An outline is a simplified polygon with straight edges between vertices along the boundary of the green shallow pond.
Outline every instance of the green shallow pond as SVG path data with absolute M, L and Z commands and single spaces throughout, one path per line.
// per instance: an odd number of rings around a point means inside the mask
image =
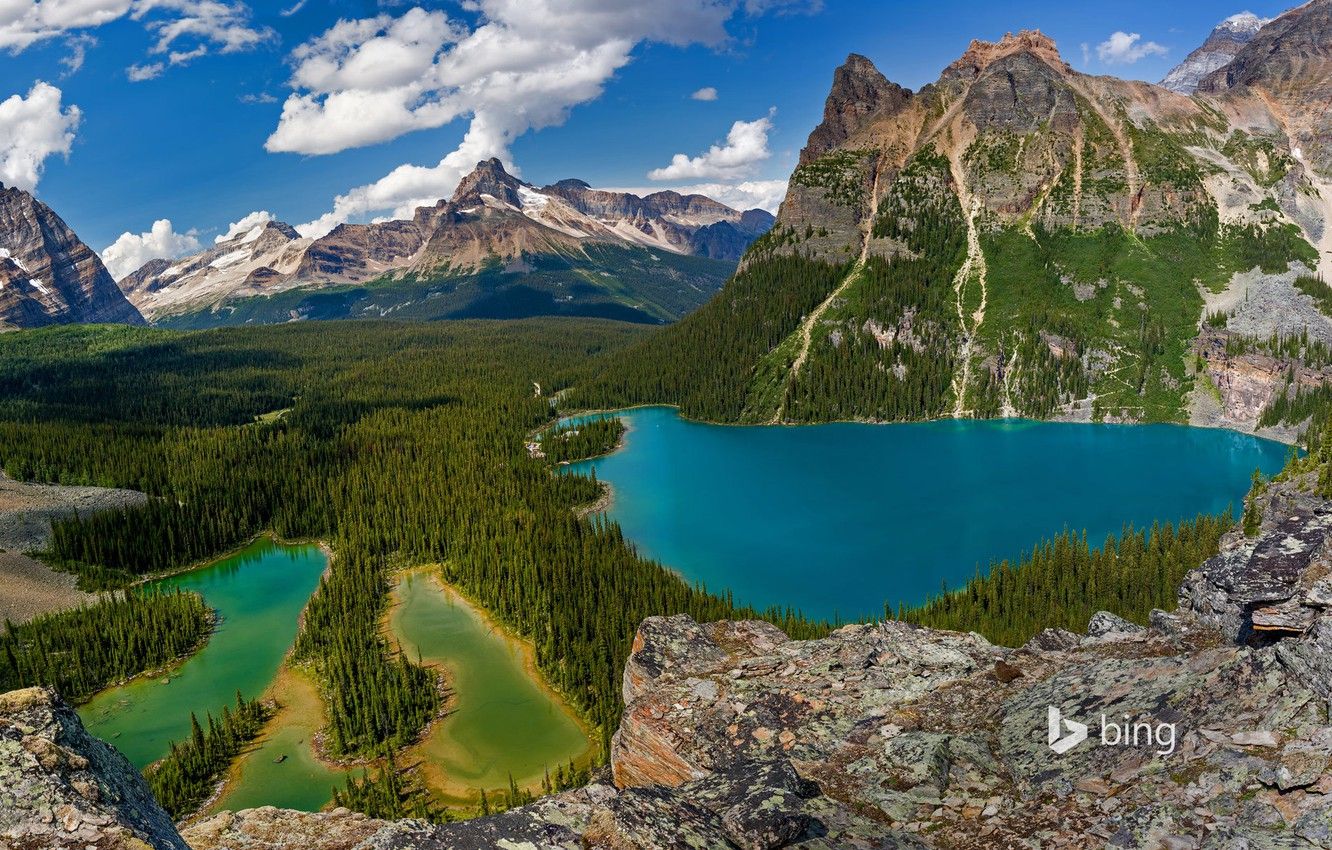
M 317 811 L 332 799 L 332 789 L 343 786 L 346 770 L 328 767 L 314 756 L 313 737 L 325 724 L 322 701 L 314 684 L 303 673 L 288 671 L 280 675 L 274 694 L 281 706 L 281 711 L 255 746 L 241 758 L 224 792 L 211 808 L 215 811 L 226 810 L 234 811 L 268 805 L 305 811 Z
M 426 741 L 418 749 L 431 784 L 451 797 L 469 796 L 472 790 L 507 787 L 510 775 L 521 785 L 537 784 L 547 770 L 588 755 L 589 740 L 556 696 L 531 677 L 519 642 L 492 627 L 471 607 L 426 574 L 411 573 L 394 590 L 397 606 L 390 625 L 408 656 L 445 667 L 454 693 L 454 711 L 435 725 Z
M 78 710 L 89 731 L 120 749 L 140 769 L 167 754 L 170 742 L 188 737 L 191 711 L 202 719 L 207 712 L 219 713 L 223 705 L 234 703 L 237 690 L 248 699 L 260 696 L 271 683 L 296 634 L 299 617 L 327 564 L 326 554 L 316 545 L 282 545 L 263 537 L 238 552 L 209 566 L 154 582 L 149 587 L 197 591 L 220 616 L 219 626 L 202 650 L 171 673 L 169 683 L 163 684 L 161 678 L 141 678 L 103 692 Z

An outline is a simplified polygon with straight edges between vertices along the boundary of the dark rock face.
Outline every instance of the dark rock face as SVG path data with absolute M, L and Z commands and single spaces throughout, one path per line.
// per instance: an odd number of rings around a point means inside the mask
M 844 145 L 854 132 L 878 115 L 889 114 L 900 110 L 913 98 L 911 91 L 886 79 L 867 57 L 853 53 L 834 73 L 832 88 L 826 100 L 822 123 L 812 132 L 800 157 L 800 164 L 804 165 Z
M 424 240 L 421 232 L 414 222 L 391 221 L 379 224 L 367 225 L 342 224 L 325 236 L 316 240 L 307 248 L 295 274 L 297 278 L 329 282 L 362 281 L 407 262 L 421 247 Z
M 189 850 L 171 821 L 152 796 L 141 776 L 117 750 L 87 734 L 75 712 L 47 690 L 35 688 L 0 694 L 0 848 L 14 850 Z
M 1314 646 L 1322 647 L 1323 614 L 1332 602 L 1332 552 L 1327 541 L 1332 532 L 1332 505 L 1294 488 L 1278 487 L 1264 498 L 1262 534 L 1254 538 L 1235 537 L 1224 551 L 1187 576 L 1180 590 L 1180 605 L 1233 642 L 1263 644 L 1291 635 L 1312 634 Z M 1309 679 L 1310 686 L 1332 698 L 1332 678 Z M 1295 654 L 1307 655 L 1308 646 Z
M 0 330 L 72 323 L 108 323 L 145 324 L 142 316 L 125 298 L 95 252 L 82 242 L 57 214 L 26 192 L 0 185 Z
M 743 230 L 738 226 L 727 221 L 721 221 L 714 224 L 702 227 L 692 233 L 689 238 L 690 254 L 722 260 L 739 260 L 755 238 L 770 229 L 773 219 L 771 215 L 764 213 L 767 217 L 766 226 L 759 225 L 758 230 Z M 749 212 L 764 212 L 756 210 Z
M 1002 57 L 986 67 L 967 92 L 964 108 L 974 125 L 983 132 L 998 130 L 1021 134 L 1030 133 L 1045 125 L 1057 131 L 1071 132 L 1080 120 L 1076 100 L 1072 90 L 1051 66 L 1030 52 L 1021 52 Z

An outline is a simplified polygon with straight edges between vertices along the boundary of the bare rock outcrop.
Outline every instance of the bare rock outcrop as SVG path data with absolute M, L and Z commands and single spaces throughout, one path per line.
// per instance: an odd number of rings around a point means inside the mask
M 141 776 L 117 750 L 89 735 L 73 710 L 47 689 L 33 688 L 0 694 L 0 849 L 14 850 L 190 850 L 163 809 L 157 803 Z

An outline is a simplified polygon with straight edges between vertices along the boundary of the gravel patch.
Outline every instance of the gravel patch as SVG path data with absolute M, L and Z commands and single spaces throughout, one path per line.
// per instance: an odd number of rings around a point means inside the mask
M 1226 290 L 1219 293 L 1204 292 L 1205 313 L 1224 311 L 1230 314 L 1226 329 L 1247 336 L 1266 338 L 1273 334 L 1294 335 L 1307 328 L 1310 336 L 1332 345 L 1332 321 L 1320 311 L 1312 298 L 1294 287 L 1293 283 L 1297 276 L 1311 274 L 1303 264 L 1293 263 L 1289 271 L 1275 275 L 1262 273 L 1259 269 L 1235 274 Z
M 103 510 L 143 503 L 148 497 L 140 492 L 94 487 L 76 487 L 30 484 L 14 481 L 0 473 L 0 627 L 4 620 L 24 622 L 40 614 L 73 607 L 96 598 L 77 589 L 75 576 L 55 571 L 26 553 L 44 549 L 49 544 L 52 520 L 75 513 L 86 515 Z

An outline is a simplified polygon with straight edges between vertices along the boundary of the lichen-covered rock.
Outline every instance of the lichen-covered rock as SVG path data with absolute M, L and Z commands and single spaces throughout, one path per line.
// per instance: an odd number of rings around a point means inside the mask
M 1091 638 L 1102 638 L 1115 635 L 1129 635 L 1144 631 L 1143 627 L 1128 621 L 1108 611 L 1098 611 L 1090 619 L 1087 629 L 1087 636 Z
M 47 689 L 33 688 L 0 694 L 0 849 L 14 850 L 189 850 L 171 821 L 152 796 L 141 776 L 118 751 L 89 735 L 72 709 Z

